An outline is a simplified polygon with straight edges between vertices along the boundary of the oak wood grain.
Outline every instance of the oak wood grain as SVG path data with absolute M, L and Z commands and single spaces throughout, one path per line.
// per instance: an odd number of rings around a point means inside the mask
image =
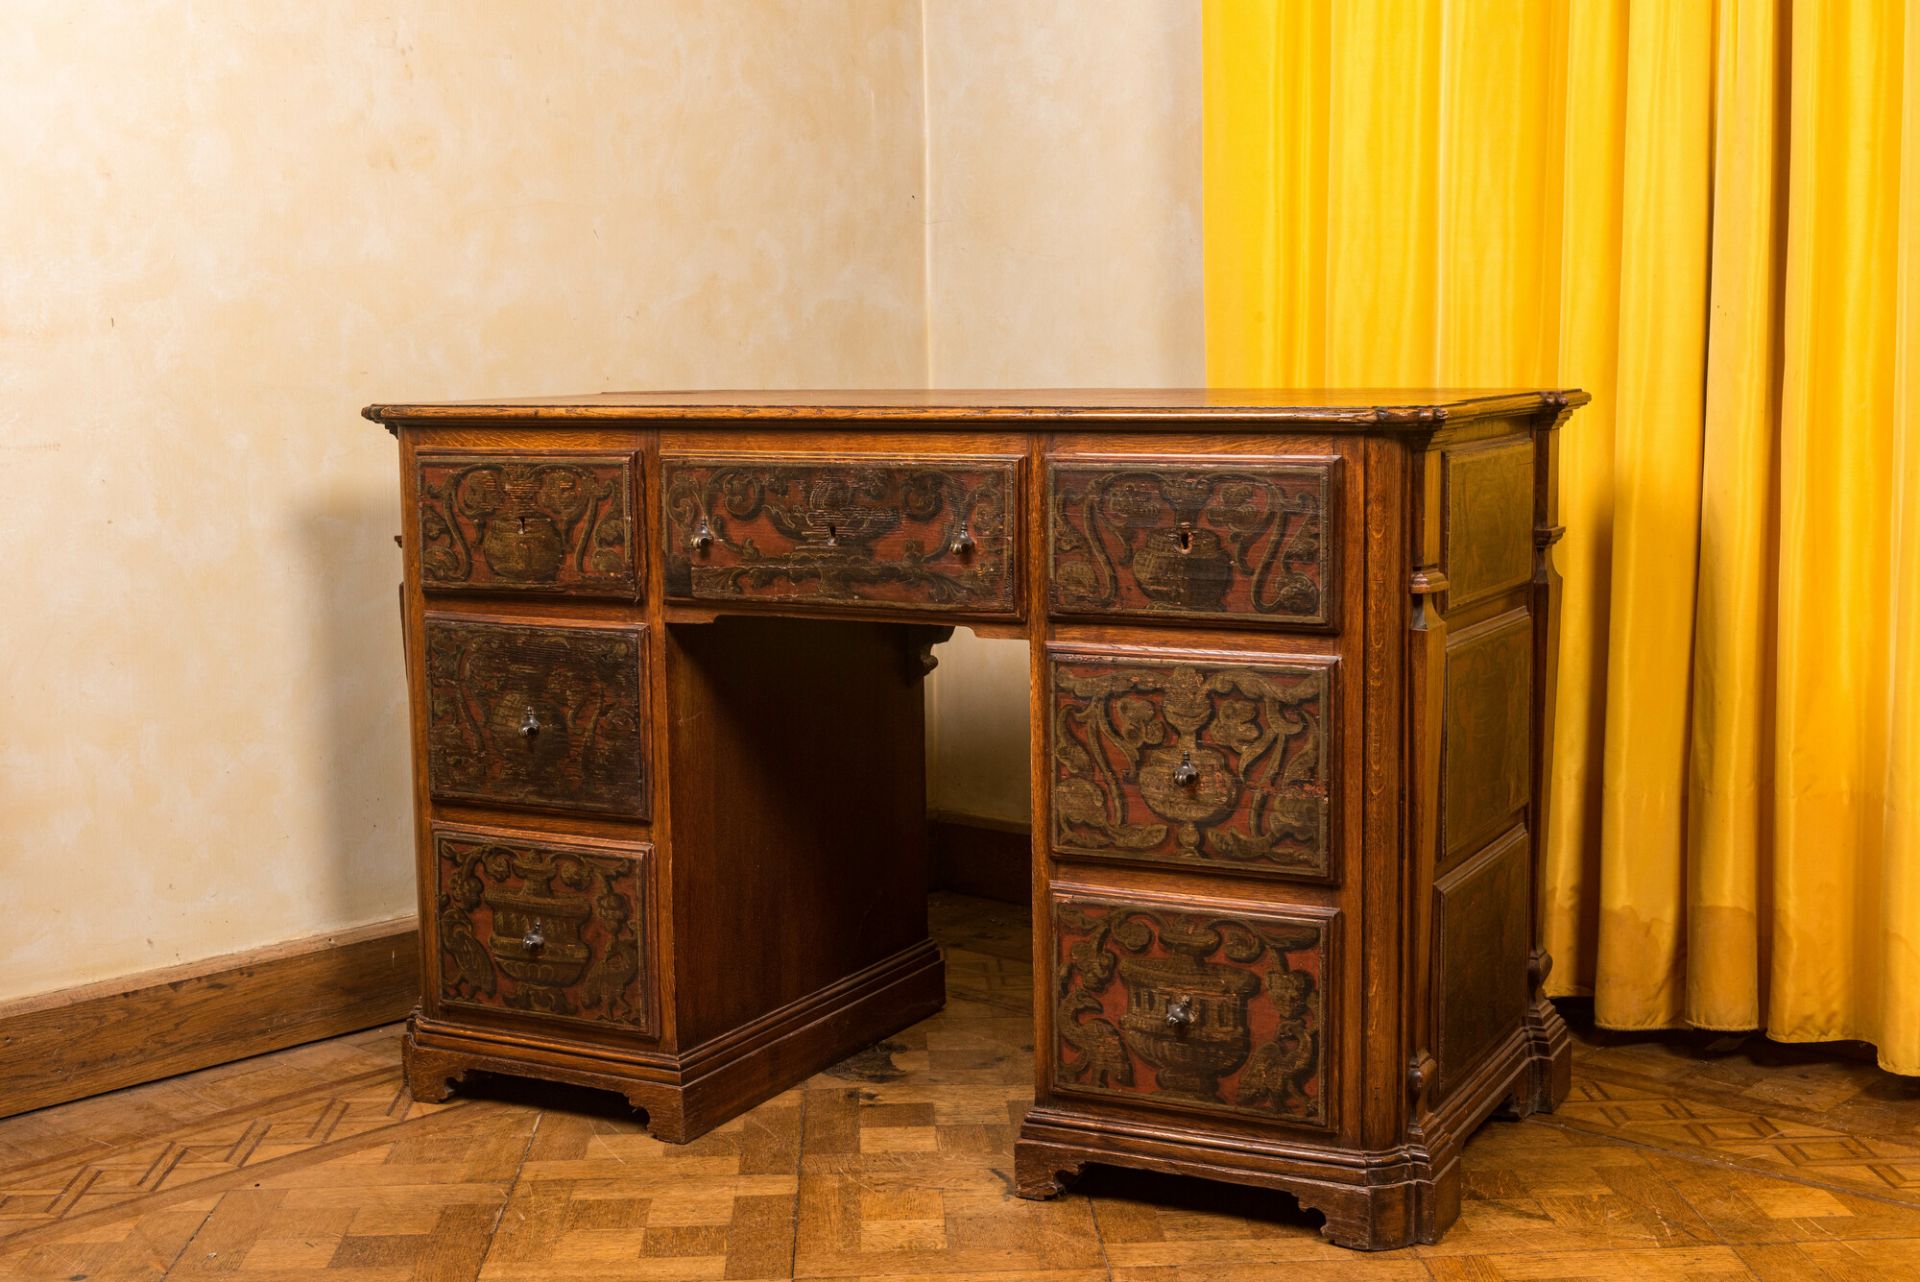
M 409 917 L 48 994 L 0 1006 L 0 1117 L 19 1113 L 392 1021 L 412 1007 L 419 993 L 416 925 Z

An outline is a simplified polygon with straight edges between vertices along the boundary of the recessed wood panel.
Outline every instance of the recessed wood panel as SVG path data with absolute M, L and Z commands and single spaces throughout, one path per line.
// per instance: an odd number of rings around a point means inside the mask
M 640 594 L 638 527 L 633 517 L 635 486 L 632 456 L 610 455 L 421 452 L 416 461 L 415 499 L 419 507 L 421 582 L 428 591 L 470 590 L 637 598 Z
M 1449 639 L 1445 664 L 1445 717 L 1441 759 L 1442 865 L 1508 824 L 1528 801 L 1531 765 L 1533 628 L 1531 615 L 1523 608 L 1461 632 Z
M 651 845 L 565 842 L 531 836 L 435 826 L 434 845 L 437 886 L 437 944 L 434 980 L 441 1004 L 507 1011 L 541 1019 L 615 1026 L 645 1033 L 653 1029 L 652 977 L 647 942 Z
M 1056 653 L 1051 656 L 1049 759 L 1053 848 L 1063 854 L 1244 873 L 1324 879 L 1332 874 L 1334 659 L 1163 659 L 1129 655 Z
M 1437 1030 L 1438 1096 L 1442 1095 L 1503 1038 L 1519 1027 L 1525 1012 L 1531 906 L 1529 902 L 1530 843 L 1525 829 L 1515 829 L 1482 853 L 1435 882 L 1434 1022 Z
M 1316 628 L 1331 624 L 1336 596 L 1330 566 L 1339 538 L 1329 529 L 1339 460 L 1219 463 L 1144 458 L 1119 461 L 1049 464 L 1047 486 L 1049 600 L 1054 615 L 1198 619 Z
M 663 489 L 666 591 L 672 597 L 697 601 L 914 610 L 918 612 L 1017 617 L 1016 572 L 1020 465 L 1016 459 L 948 462 L 927 458 L 880 457 L 840 460 L 703 457 L 663 460 Z
M 1185 911 L 1128 896 L 1056 896 L 1051 910 L 1055 1042 L 1051 1050 L 1051 1078 L 1058 1091 L 1115 1096 L 1172 1107 L 1236 1113 L 1318 1127 L 1334 1125 L 1332 1084 L 1328 1078 L 1328 989 L 1333 980 L 1332 919 L 1234 911 Z
M 1445 565 L 1449 580 L 1449 609 L 1523 585 L 1532 579 L 1534 551 L 1534 445 L 1528 437 L 1507 443 L 1466 447 L 1449 451 L 1445 457 L 1446 494 Z
M 644 736 L 644 626 L 600 627 L 529 625 L 435 617 L 426 621 L 425 634 L 429 787 L 436 798 L 591 811 L 641 819 L 649 815 Z

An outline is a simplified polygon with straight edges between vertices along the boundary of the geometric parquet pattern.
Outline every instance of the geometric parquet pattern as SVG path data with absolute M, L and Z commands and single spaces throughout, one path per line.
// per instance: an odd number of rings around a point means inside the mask
M 375 1030 L 0 1121 L 0 1279 L 172 1279 L 546 1282 L 550 1279 L 931 1279 L 935 1282 L 1226 1282 L 1760 1279 L 1770 1282 L 1920 1282 L 1920 1085 L 1851 1059 L 1753 1041 L 1708 1056 L 1686 1039 L 1576 1037 L 1573 1095 L 1557 1115 L 1487 1125 L 1466 1148 L 1464 1213 L 1441 1245 L 1367 1256 L 1328 1246 L 1288 1198 L 1227 1186 L 1092 1167 L 1069 1194 L 1044 1204 L 1011 1196 L 1012 1131 L 1030 1094 L 1028 926 L 1020 910 L 943 894 L 932 905 L 949 964 L 949 1005 L 939 1014 L 686 1146 L 651 1141 L 614 1096 L 516 1080 L 480 1081 L 442 1105 L 415 1105 L 400 1083 L 396 1027 Z

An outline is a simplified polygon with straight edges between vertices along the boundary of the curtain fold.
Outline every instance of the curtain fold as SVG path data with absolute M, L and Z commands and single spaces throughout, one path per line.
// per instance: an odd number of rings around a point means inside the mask
M 1920 389 L 1920 0 L 1473 0 L 1209 1 L 1205 6 L 1204 173 L 1209 379 L 1217 385 L 1561 384 L 1596 394 L 1562 436 L 1562 640 L 1552 795 L 1543 840 L 1543 929 L 1556 960 L 1552 991 L 1593 993 L 1599 1021 L 1613 1027 L 1763 1028 L 1783 1039 L 1865 1038 L 1895 1071 L 1920 1074 Z

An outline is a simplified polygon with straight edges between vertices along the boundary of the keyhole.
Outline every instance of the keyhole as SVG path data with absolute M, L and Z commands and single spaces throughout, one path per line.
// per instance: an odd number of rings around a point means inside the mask
M 1190 553 L 1192 549 L 1192 532 L 1191 527 L 1183 523 L 1177 531 L 1176 535 L 1179 548 L 1182 553 Z
M 828 529 L 828 544 L 833 545 L 837 544 L 837 526 L 829 522 Z
M 522 534 L 526 533 L 526 519 L 524 515 L 518 516 L 518 532 Z

